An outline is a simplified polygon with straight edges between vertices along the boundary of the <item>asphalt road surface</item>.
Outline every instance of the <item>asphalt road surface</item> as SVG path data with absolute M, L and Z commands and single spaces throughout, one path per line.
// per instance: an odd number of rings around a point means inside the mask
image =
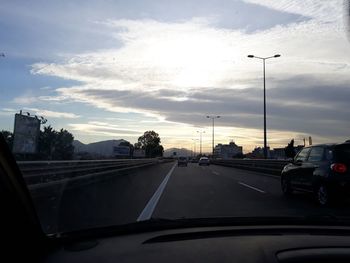
M 323 208 L 318 206 L 308 194 L 299 193 L 290 198 L 284 197 L 281 192 L 279 177 L 261 173 L 214 165 L 206 166 L 200 166 L 196 163 L 191 163 L 186 167 L 178 167 L 177 163 L 171 162 L 148 167 L 126 173 L 116 175 L 105 180 L 79 186 L 72 188 L 62 186 L 58 189 L 33 193 L 33 200 L 45 232 L 69 231 L 93 227 L 123 224 L 155 218 L 200 218 L 230 216 L 237 217 L 299 216 L 303 215 L 318 216 L 322 215 L 339 216 L 350 216 L 349 206 L 345 204 L 339 206 Z

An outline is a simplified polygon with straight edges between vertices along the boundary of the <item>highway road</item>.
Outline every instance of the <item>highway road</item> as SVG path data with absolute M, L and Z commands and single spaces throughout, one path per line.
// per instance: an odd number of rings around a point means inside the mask
M 126 173 L 121 173 L 102 181 L 70 188 L 66 185 L 54 190 L 37 191 L 33 193 L 33 199 L 43 226 L 44 231 L 51 233 L 59 231 L 69 231 L 92 227 L 123 224 L 155 218 L 199 218 L 231 216 L 235 217 L 302 216 L 319 216 L 323 215 L 334 216 L 350 216 L 350 210 L 347 204 L 324 208 L 318 206 L 308 194 L 299 193 L 290 198 L 285 197 L 281 194 L 279 177 L 271 175 L 228 167 L 214 165 L 206 166 L 200 166 L 196 163 L 191 163 L 186 167 L 178 167 L 175 162 L 156 165 Z

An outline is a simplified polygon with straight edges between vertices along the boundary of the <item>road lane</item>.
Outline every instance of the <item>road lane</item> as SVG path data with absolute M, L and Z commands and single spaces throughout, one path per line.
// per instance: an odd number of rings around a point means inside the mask
M 261 204 L 265 202 L 265 197 L 261 193 L 244 188 L 240 185 L 228 175 L 222 176 L 222 174 L 218 175 L 212 173 L 211 166 L 205 167 L 200 167 L 196 164 L 191 163 L 186 167 L 177 167 L 174 171 L 173 175 L 169 181 L 165 190 L 154 213 L 154 217 L 178 218 L 185 217 L 205 217 L 228 216 L 253 216 L 266 214 L 265 209 Z
M 213 165 L 206 167 L 198 167 L 198 164 L 191 164 L 187 167 L 182 167 L 176 168 L 154 212 L 154 217 L 167 218 L 182 218 L 234 216 L 235 217 L 253 217 L 260 216 L 264 217 L 275 216 L 318 216 L 322 215 L 327 216 L 350 216 L 350 211 L 341 206 L 329 207 L 319 207 L 313 200 L 311 196 L 301 193 L 296 194 L 291 198 L 287 198 L 281 193 L 279 177 L 261 175 L 261 173 L 228 167 Z M 257 190 L 252 190 L 253 186 Z
M 237 183 L 243 186 L 248 187 L 250 189 L 257 191 L 261 193 L 265 193 L 266 192 L 256 187 L 246 184 L 242 182 L 239 182 Z
M 239 169 L 230 167 L 214 165 L 211 165 L 211 169 L 216 171 L 222 176 L 226 176 L 232 179 L 243 182 L 250 185 L 256 186 L 269 193 L 280 197 L 281 192 L 280 187 L 280 177 L 278 176 L 260 173 L 258 172 Z
M 291 198 L 287 198 L 282 195 L 280 188 L 280 181 L 278 177 L 267 176 L 257 172 L 242 170 L 236 168 L 213 165 L 203 167 L 191 162 L 187 167 L 176 167 L 173 162 L 152 166 L 126 173 L 121 173 L 107 180 L 68 189 L 64 187 L 54 191 L 46 190 L 40 194 L 36 192 L 33 199 L 45 232 L 68 231 L 100 226 L 124 224 L 134 222 L 138 219 L 151 200 L 155 199 L 146 218 L 186 218 L 221 217 L 225 216 L 240 217 L 300 216 L 304 215 L 317 216 L 323 215 L 338 216 L 350 216 L 350 209 L 344 206 L 324 208 L 318 206 L 308 194 L 296 194 Z M 152 198 L 158 191 L 157 198 Z
M 84 184 L 78 187 L 68 189 L 64 187 L 55 191 L 43 191 L 42 195 L 37 192 L 33 196 L 34 205 L 37 209 L 42 225 L 44 231 L 50 233 L 61 231 L 68 231 L 99 226 L 123 224 L 133 222 L 134 223 L 174 163 L 174 162 L 160 164 L 126 172 L 120 173 L 103 181 L 95 182 L 92 184 Z
M 143 221 L 148 220 L 151 218 L 155 208 L 167 184 L 174 169 L 177 164 L 175 162 L 174 164 L 169 171 L 164 179 L 155 192 L 152 197 L 147 204 L 137 219 L 137 221 Z

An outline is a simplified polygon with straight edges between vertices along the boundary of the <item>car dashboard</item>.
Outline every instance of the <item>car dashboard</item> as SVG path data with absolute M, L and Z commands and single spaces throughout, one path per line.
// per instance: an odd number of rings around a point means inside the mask
M 279 226 L 273 227 L 212 227 L 169 230 L 102 238 L 95 238 L 64 242 L 44 258 L 43 262 L 100 262 L 165 262 L 169 263 L 174 262 L 276 262 L 287 263 L 291 262 L 350 262 L 350 228 L 320 227 Z

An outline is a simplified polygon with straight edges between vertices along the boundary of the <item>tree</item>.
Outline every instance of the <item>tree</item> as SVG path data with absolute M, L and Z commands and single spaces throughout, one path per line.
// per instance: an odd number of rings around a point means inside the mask
M 11 131 L 2 130 L 0 133 L 2 134 L 7 144 L 12 151 L 13 141 L 13 133 L 9 132 Z
M 293 138 L 290 142 L 290 144 L 289 142 L 286 148 L 285 146 L 285 154 L 287 158 L 294 158 L 295 154 L 294 145 L 294 140 Z
M 42 159 L 47 159 L 51 160 L 53 156 L 53 151 L 54 153 L 56 139 L 57 135 L 57 133 L 50 125 L 45 127 L 44 127 L 43 131 L 40 131 L 39 142 L 39 153 Z
M 74 138 L 72 134 L 67 131 L 68 130 L 61 129 L 60 131 L 56 133 L 55 147 L 54 150 L 53 154 L 53 158 L 57 160 L 69 160 L 73 158 L 74 150 L 73 142 Z
M 73 135 L 66 130 L 62 129 L 58 132 L 54 130 L 51 126 L 47 126 L 40 132 L 39 143 L 39 153 L 42 159 L 57 160 L 69 160 L 73 158 L 74 150 L 73 142 L 74 138 Z
M 161 141 L 159 135 L 159 134 L 154 131 L 145 131 L 143 135 L 138 138 L 138 141 L 137 146 L 140 146 L 145 152 L 146 157 L 150 158 L 162 156 L 164 151 L 163 147 L 160 143 Z
M 138 142 L 134 144 L 134 149 L 137 150 L 141 149 L 142 147 L 141 143 L 139 142 Z

